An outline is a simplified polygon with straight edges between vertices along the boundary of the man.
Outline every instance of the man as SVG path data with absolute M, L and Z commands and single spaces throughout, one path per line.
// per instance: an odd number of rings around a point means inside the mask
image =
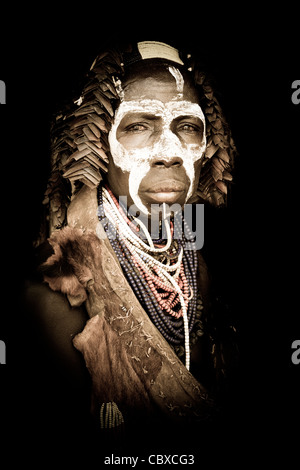
M 235 149 L 225 120 L 210 83 L 189 54 L 182 54 L 167 44 L 149 41 L 137 43 L 126 49 L 111 49 L 98 56 L 92 66 L 82 93 L 63 115 L 58 116 L 53 130 L 52 169 L 45 201 L 49 209 L 50 255 L 41 265 L 44 283 L 31 285 L 27 291 L 28 303 L 43 326 L 42 330 L 68 379 L 69 390 L 79 390 L 75 416 L 84 401 L 83 409 L 90 407 L 96 432 L 107 437 L 117 433 L 130 438 L 155 427 L 176 435 L 179 429 L 193 429 L 207 422 L 215 413 L 214 399 L 220 380 L 226 373 L 225 360 L 226 353 L 221 332 L 217 331 L 220 341 L 215 338 L 216 325 L 209 295 L 209 279 L 206 266 L 192 233 L 192 224 L 201 222 L 194 209 L 190 225 L 184 210 L 188 205 L 206 201 L 220 206 L 226 199 L 226 182 L 230 181 Z

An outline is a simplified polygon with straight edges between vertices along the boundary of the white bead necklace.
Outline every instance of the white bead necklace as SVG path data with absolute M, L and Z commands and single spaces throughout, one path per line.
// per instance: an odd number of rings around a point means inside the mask
M 162 253 L 168 250 L 172 242 L 170 226 L 166 217 L 163 218 L 166 228 L 167 238 L 167 244 L 161 248 L 155 248 L 153 242 L 146 226 L 138 221 L 142 228 L 149 244 L 148 245 L 132 231 L 127 222 L 120 212 L 114 201 L 107 190 L 103 187 L 103 202 L 105 213 L 107 217 L 118 232 L 132 256 L 145 270 L 156 273 L 168 289 L 171 287 L 178 294 L 181 306 L 183 319 L 185 350 L 185 366 L 189 371 L 190 365 L 190 351 L 189 328 L 186 303 L 183 293 L 177 281 L 179 275 L 183 254 L 183 250 L 181 246 L 177 262 L 173 264 L 166 264 L 156 259 L 150 254 Z

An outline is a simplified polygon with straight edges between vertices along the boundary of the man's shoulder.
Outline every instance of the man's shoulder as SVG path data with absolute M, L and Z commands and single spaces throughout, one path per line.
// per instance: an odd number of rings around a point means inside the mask
M 46 283 L 37 281 L 25 281 L 22 296 L 25 308 L 30 313 L 33 318 L 39 322 L 46 324 L 50 327 L 57 327 L 58 324 L 64 324 L 64 329 L 69 324 L 69 329 L 77 333 L 84 327 L 87 319 L 87 315 L 84 307 L 72 307 L 69 303 L 67 296 L 57 291 L 52 290 Z

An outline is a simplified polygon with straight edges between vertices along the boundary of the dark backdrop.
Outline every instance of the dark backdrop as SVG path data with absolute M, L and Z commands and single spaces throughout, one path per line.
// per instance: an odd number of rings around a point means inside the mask
M 38 371 L 31 370 L 33 332 L 23 329 L 24 313 L 19 294 L 30 264 L 32 239 L 38 228 L 38 219 L 49 170 L 49 122 L 58 105 L 76 89 L 78 82 L 104 44 L 111 39 L 157 40 L 199 49 L 216 79 L 222 104 L 231 126 L 239 154 L 236 166 L 230 207 L 224 211 L 207 210 L 205 217 L 205 250 L 208 261 L 220 285 L 233 305 L 240 333 L 241 365 L 233 402 L 224 425 L 228 462 L 244 464 L 250 457 L 256 462 L 283 458 L 285 463 L 295 455 L 297 432 L 294 428 L 299 420 L 300 367 L 291 363 L 291 342 L 300 338 L 298 303 L 298 175 L 300 106 L 291 102 L 291 84 L 300 74 L 297 52 L 295 15 L 290 11 L 261 12 L 258 8 L 243 6 L 243 10 L 219 9 L 214 5 L 206 8 L 189 5 L 166 8 L 167 12 L 158 7 L 102 7 L 96 8 L 84 6 L 64 18 L 55 6 L 45 8 L 44 12 L 29 11 L 27 6 L 17 14 L 7 13 L 7 29 L 1 31 L 1 58 L 0 79 L 7 83 L 7 104 L 0 107 L 1 129 L 1 183 L 2 299 L 0 338 L 7 343 L 7 365 L 0 365 L 2 439 L 11 444 L 30 460 L 37 436 L 41 434 L 50 447 L 56 431 L 46 426 L 28 435 L 30 422 L 24 423 L 22 410 L 26 408 L 28 400 L 32 408 L 25 418 L 43 413 L 42 409 L 34 409 L 34 400 L 30 400 L 31 392 L 38 393 Z M 238 461 L 236 456 L 239 448 L 243 448 L 244 458 Z M 9 453 L 12 460 L 19 456 Z

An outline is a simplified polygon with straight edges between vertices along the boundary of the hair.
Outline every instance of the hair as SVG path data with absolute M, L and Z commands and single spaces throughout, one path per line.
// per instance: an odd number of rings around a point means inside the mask
M 145 63 L 150 60 L 137 57 L 137 44 L 127 46 L 109 47 L 97 56 L 85 78 L 85 82 L 80 96 L 76 97 L 54 116 L 51 128 L 51 171 L 43 201 L 47 214 L 47 227 L 44 222 L 37 244 L 45 240 L 53 230 L 59 229 L 66 225 L 66 213 L 71 198 L 84 184 L 95 189 L 108 171 L 108 155 L 109 151 L 108 136 L 116 109 L 120 103 L 119 90 L 120 84 L 134 73 L 145 73 Z M 218 207 L 226 205 L 228 188 L 231 181 L 235 157 L 237 153 L 231 132 L 216 95 L 211 77 L 203 69 L 198 58 L 181 52 L 180 58 L 184 65 L 164 59 L 155 59 L 150 69 L 152 75 L 160 64 L 175 65 L 181 72 L 185 80 L 197 90 L 200 105 L 206 118 L 206 127 L 207 147 L 203 159 L 202 168 L 197 193 L 200 202 L 208 203 Z

